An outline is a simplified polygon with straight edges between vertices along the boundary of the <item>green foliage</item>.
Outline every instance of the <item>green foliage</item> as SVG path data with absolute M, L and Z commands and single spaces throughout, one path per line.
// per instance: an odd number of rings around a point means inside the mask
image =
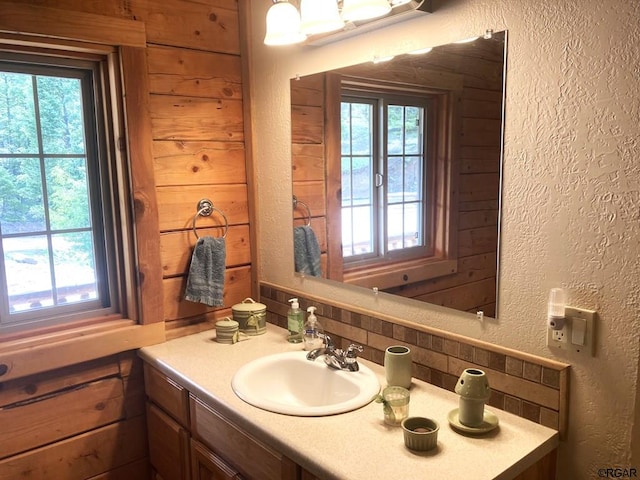
M 0 160 L 0 226 L 3 234 L 37 232 L 46 229 L 45 206 L 51 230 L 90 229 L 91 225 L 87 163 L 85 155 L 85 137 L 81 79 L 6 72 L 0 72 L 0 154 L 4 155 Z M 90 231 L 63 235 L 64 240 L 58 242 L 54 252 L 54 260 L 56 264 L 67 262 L 93 266 L 93 246 Z M 44 198 L 43 185 L 46 189 L 47 206 Z

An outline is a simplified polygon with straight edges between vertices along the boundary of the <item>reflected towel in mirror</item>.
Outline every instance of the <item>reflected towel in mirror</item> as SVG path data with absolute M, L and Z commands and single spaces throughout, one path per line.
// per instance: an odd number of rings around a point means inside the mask
M 294 227 L 294 255 L 295 271 L 301 273 L 317 277 L 321 276 L 320 248 L 315 234 L 310 226 L 305 225 Z
M 225 238 L 203 237 L 196 242 L 192 255 L 184 298 L 189 301 L 203 303 L 214 307 L 223 305 L 223 300 L 226 254 Z

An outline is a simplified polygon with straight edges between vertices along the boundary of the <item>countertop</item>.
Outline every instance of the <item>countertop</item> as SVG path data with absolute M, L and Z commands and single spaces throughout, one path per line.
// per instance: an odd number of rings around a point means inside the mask
M 431 417 L 440 424 L 437 449 L 417 454 L 404 447 L 402 428 L 384 425 L 381 404 L 373 402 L 355 411 L 337 415 L 321 417 L 297 417 L 273 413 L 254 407 L 237 397 L 231 387 L 232 377 L 239 367 L 256 358 L 274 353 L 302 349 L 301 344 L 289 344 L 286 340 L 287 331 L 269 323 L 265 335 L 254 336 L 233 345 L 215 343 L 215 331 L 211 330 L 140 349 L 139 354 L 143 359 L 183 386 L 224 415 L 231 421 L 319 477 L 329 480 L 366 480 L 388 478 L 414 478 L 418 474 L 440 479 L 511 479 L 558 446 L 558 432 L 504 411 L 487 407 L 499 417 L 499 427 L 490 433 L 479 436 L 462 435 L 451 428 L 447 420 L 447 414 L 458 406 L 458 395 L 414 378 L 411 388 L 410 415 Z M 385 385 L 384 367 L 360 358 L 361 363 L 375 372 L 381 385 Z

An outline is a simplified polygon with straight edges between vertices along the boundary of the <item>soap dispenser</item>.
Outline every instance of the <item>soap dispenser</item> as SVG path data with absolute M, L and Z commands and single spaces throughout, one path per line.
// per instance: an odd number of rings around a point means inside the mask
M 308 351 L 323 347 L 324 343 L 324 334 L 322 326 L 318 323 L 317 318 L 314 313 L 316 309 L 316 306 L 311 306 L 306 309 L 309 314 L 307 320 L 303 328 L 304 349 Z
M 291 305 L 287 313 L 287 326 L 289 333 L 287 340 L 290 343 L 300 343 L 303 341 L 302 334 L 304 319 L 304 313 L 299 307 L 299 303 L 297 298 L 293 298 L 287 301 L 291 303 Z

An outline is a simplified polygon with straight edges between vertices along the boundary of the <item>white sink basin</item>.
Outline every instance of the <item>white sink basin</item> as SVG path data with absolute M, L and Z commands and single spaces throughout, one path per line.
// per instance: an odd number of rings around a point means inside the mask
M 314 361 L 307 360 L 305 350 L 275 354 L 257 359 L 241 367 L 232 379 L 232 388 L 239 398 L 256 407 L 278 413 L 297 416 L 321 416 L 337 414 L 357 409 L 371 402 L 379 392 L 380 386 L 376 376 L 370 369 L 361 364 L 358 372 L 341 371 L 330 368 L 325 364 L 322 357 Z

